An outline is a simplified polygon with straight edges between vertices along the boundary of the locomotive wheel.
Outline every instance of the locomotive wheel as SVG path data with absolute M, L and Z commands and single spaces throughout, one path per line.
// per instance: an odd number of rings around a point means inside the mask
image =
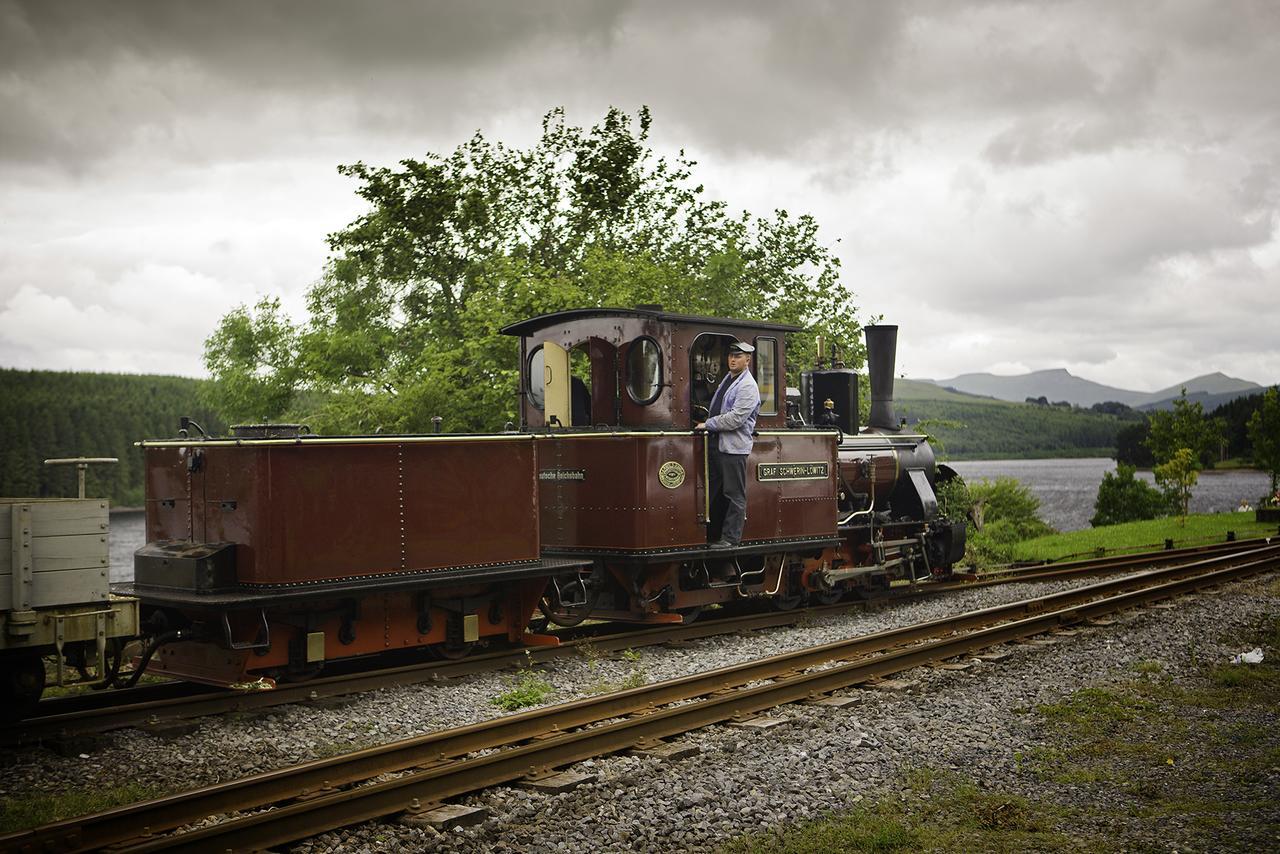
M 781 595 L 772 597 L 771 602 L 773 608 L 779 611 L 789 611 L 794 609 L 800 605 L 803 599 L 802 594 L 792 594 L 784 596 Z
M 43 658 L 35 654 L 27 654 L 4 661 L 0 674 L 0 716 L 7 720 L 19 720 L 34 710 L 45 687 L 45 667 Z
M 460 660 L 469 655 L 475 646 L 476 642 L 451 643 L 446 641 L 441 643 L 433 644 L 427 647 L 431 654 L 443 660 Z
M 704 610 L 704 606 L 699 605 L 681 609 L 677 609 L 677 613 L 681 614 L 682 618 L 682 624 L 687 625 L 693 623 L 700 617 Z
M 539 602 L 539 608 L 548 621 L 563 627 L 574 627 L 587 619 L 598 603 L 602 589 L 593 585 L 583 584 L 585 602 L 574 605 L 565 605 L 560 598 L 559 589 L 554 582 L 549 582 L 545 593 Z
M 819 592 L 815 592 L 811 594 L 812 601 L 819 605 L 825 606 L 834 604 L 840 601 L 844 596 L 846 591 L 840 588 L 835 588 L 829 591 Z
M 290 683 L 299 683 L 308 681 L 319 675 L 323 671 L 324 662 L 301 666 L 296 666 L 292 664 L 283 669 L 278 678 L 281 682 Z

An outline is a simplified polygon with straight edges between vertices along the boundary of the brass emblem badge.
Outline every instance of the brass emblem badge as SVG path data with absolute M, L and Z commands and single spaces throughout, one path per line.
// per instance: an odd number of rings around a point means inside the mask
M 658 474 L 659 479 L 662 485 L 669 489 L 676 489 L 684 483 L 686 474 L 684 468 L 679 462 L 673 461 L 667 461 L 660 466 Z

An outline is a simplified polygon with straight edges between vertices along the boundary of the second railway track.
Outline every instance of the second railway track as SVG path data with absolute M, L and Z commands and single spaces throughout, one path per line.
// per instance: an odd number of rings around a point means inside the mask
M 599 625 L 568 634 L 561 646 L 508 649 L 477 655 L 458 661 L 429 661 L 323 677 L 296 684 L 285 684 L 269 691 L 233 691 L 183 683 L 166 683 L 141 686 L 124 691 L 83 694 L 45 700 L 35 717 L 0 728 L 0 745 L 13 746 L 104 732 L 125 727 L 154 725 L 211 715 L 260 710 L 292 703 L 306 703 L 394 686 L 402 686 L 545 662 L 576 653 L 584 640 L 603 652 L 704 638 L 714 635 L 791 625 L 802 618 L 799 611 L 723 615 L 686 625 L 638 626 L 614 633 Z M 873 605 L 913 596 L 937 594 L 995 584 L 1054 580 L 1103 573 L 1120 573 L 1146 567 L 1175 565 L 1217 554 L 1225 554 L 1266 545 L 1266 540 L 1248 540 L 1052 564 L 1015 567 L 961 581 L 939 582 L 896 588 L 884 599 L 869 601 Z M 810 608 L 806 613 L 832 613 L 865 606 L 869 602 L 857 601 Z
M 454 796 L 588 758 L 655 741 L 696 728 L 831 691 L 932 662 L 1277 568 L 1280 547 L 1267 546 L 1104 581 L 1061 593 L 848 640 L 614 694 L 541 709 L 378 747 L 53 825 L 0 839 L 8 850 L 87 850 L 111 844 L 116 850 L 241 850 L 277 845 L 353 823 L 413 810 Z M 138 837 L 143 827 L 153 834 L 233 811 L 265 810 L 170 836 Z M 385 782 L 366 783 L 382 774 L 401 775 Z
M 449 662 L 432 661 L 339 674 L 259 692 L 228 691 L 186 683 L 161 683 L 120 691 L 86 693 L 44 700 L 36 714 L 24 721 L 0 727 L 0 745 L 15 746 L 109 731 L 125 727 L 152 725 L 209 715 L 252 711 L 291 703 L 310 702 L 367 691 L 503 669 L 521 664 L 546 662 L 573 652 L 582 635 L 604 652 L 726 633 L 789 625 L 800 619 L 798 611 L 725 616 L 683 626 L 639 627 L 604 635 L 599 625 L 567 636 L 562 646 L 503 650 Z M 1145 566 L 1162 565 L 1263 544 L 1264 540 L 1224 543 L 1050 565 L 1017 567 L 969 580 L 896 588 L 884 601 L 1010 582 L 1052 580 L 1104 572 L 1122 572 Z M 824 613 L 867 605 L 862 601 L 811 608 L 808 613 Z

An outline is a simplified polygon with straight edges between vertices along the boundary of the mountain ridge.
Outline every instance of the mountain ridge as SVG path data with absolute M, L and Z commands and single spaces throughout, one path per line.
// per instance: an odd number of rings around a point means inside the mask
M 1265 386 L 1218 372 L 1201 375 L 1160 390 L 1149 392 L 1118 388 L 1075 376 L 1064 368 L 1054 368 L 1013 375 L 1000 375 L 983 372 L 962 374 L 949 379 L 916 380 L 959 392 L 1013 402 L 1022 402 L 1029 398 L 1044 397 L 1050 402 L 1066 401 L 1075 405 L 1087 407 L 1101 402 L 1114 401 L 1136 408 L 1147 409 L 1169 408 L 1185 387 L 1189 399 L 1212 399 L 1215 406 L 1237 397 L 1261 392 Z

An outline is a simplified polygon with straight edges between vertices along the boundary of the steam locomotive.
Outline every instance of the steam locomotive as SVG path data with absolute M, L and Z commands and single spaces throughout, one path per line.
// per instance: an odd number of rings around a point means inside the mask
M 227 439 L 187 435 L 145 442 L 147 544 L 135 554 L 135 581 L 114 591 L 138 598 L 149 639 L 142 661 L 153 672 L 219 685 L 310 677 L 329 661 L 421 646 L 447 658 L 466 655 L 478 642 L 555 644 L 544 622 L 571 625 L 588 618 L 647 623 L 691 621 L 706 606 L 762 597 L 781 609 L 947 575 L 964 552 L 965 525 L 940 515 L 934 486 L 950 472 L 936 464 L 926 437 L 903 430 L 892 410 L 896 326 L 867 328 L 872 399 L 870 425 L 859 429 L 857 374 L 836 364 L 804 372 L 797 401 L 786 396 L 786 336 L 798 326 L 685 315 L 645 305 L 632 309 L 580 309 L 539 316 L 501 330 L 520 339 L 520 427 L 496 434 L 321 436 L 291 425 L 239 426 Z M 748 514 L 741 546 L 726 551 L 708 549 L 707 433 L 693 431 L 727 372 L 727 348 L 735 341 L 751 342 L 761 405 L 748 472 Z

